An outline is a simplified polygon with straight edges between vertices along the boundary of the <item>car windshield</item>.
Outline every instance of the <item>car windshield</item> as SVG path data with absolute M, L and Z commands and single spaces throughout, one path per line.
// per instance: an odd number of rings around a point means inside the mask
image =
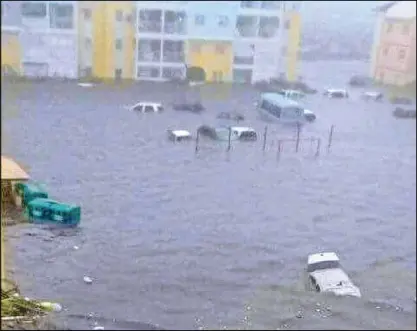
M 313 263 L 308 265 L 307 270 L 309 272 L 313 272 L 319 270 L 329 269 L 340 268 L 340 264 L 339 261 L 323 261 L 321 262 Z

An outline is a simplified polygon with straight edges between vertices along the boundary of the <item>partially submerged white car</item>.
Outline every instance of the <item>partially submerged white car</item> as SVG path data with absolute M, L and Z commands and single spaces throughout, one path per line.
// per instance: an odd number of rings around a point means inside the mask
M 159 113 L 157 112 L 162 112 L 164 109 L 161 103 L 151 102 L 139 102 L 134 105 L 127 108 L 131 111 L 137 111 L 143 113 L 152 112 Z
M 169 130 L 167 131 L 168 135 L 168 138 L 173 141 L 177 142 L 178 141 L 191 140 L 192 138 L 192 136 L 190 132 L 186 130 Z
M 328 97 L 329 98 L 338 98 L 336 99 L 348 98 L 349 96 L 348 92 L 346 90 L 342 89 L 326 89 L 324 93 L 324 95 Z
M 333 252 L 325 252 L 308 255 L 307 270 L 309 277 L 309 282 L 317 292 L 330 292 L 338 296 L 348 296 L 361 297 L 361 293 L 358 287 L 353 284 L 347 274 L 342 269 L 337 254 Z

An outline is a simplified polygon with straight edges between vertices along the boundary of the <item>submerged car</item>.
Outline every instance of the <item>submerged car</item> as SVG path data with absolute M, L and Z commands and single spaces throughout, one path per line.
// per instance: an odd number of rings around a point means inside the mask
M 408 108 L 408 109 L 401 107 L 396 107 L 396 108 L 393 112 L 393 116 L 397 118 L 411 119 L 415 119 L 416 117 L 416 110 L 415 106 L 414 109 Z
M 279 94 L 287 98 L 294 99 L 292 100 L 297 100 L 301 99 L 305 97 L 305 93 L 304 93 L 300 91 L 294 90 L 289 90 L 285 89 L 277 92 Z
M 228 127 L 224 126 L 220 127 L 215 127 L 207 125 L 202 125 L 197 130 L 198 134 L 208 137 L 214 140 L 226 141 L 230 140 L 234 140 L 251 141 L 257 140 L 257 134 L 255 130 L 249 127 L 244 127 L 232 126 Z
M 173 105 L 173 109 L 179 111 L 187 111 L 191 112 L 198 113 L 205 110 L 205 107 L 199 102 L 193 102 L 191 103 L 178 103 Z
M 362 98 L 367 101 L 371 100 L 376 101 L 382 101 L 383 97 L 383 94 L 380 92 L 376 92 L 371 91 L 363 93 Z
M 138 102 L 138 103 L 130 107 L 131 112 L 132 111 L 136 111 L 144 113 L 151 112 L 162 112 L 164 109 L 161 103 L 149 102 Z
M 339 99 L 344 98 L 348 98 L 349 96 L 348 92 L 346 90 L 342 89 L 327 89 L 326 91 L 325 89 L 324 95 L 330 98 L 335 98 Z
M 187 140 L 191 140 L 192 138 L 192 136 L 190 132 L 186 130 L 169 130 L 167 131 L 168 135 L 168 138 L 173 141 L 177 142 Z
M 361 293 L 358 287 L 353 284 L 347 274 L 342 270 L 339 259 L 336 253 L 332 252 L 325 252 L 321 253 L 316 253 L 308 256 L 307 267 L 307 271 L 310 284 L 318 292 L 323 292 L 332 293 L 338 296 L 346 296 L 361 297 Z
M 304 116 L 307 122 L 312 122 L 316 120 L 316 115 L 311 110 L 305 109 L 304 110 Z
M 246 118 L 244 116 L 236 112 L 222 112 L 217 115 L 218 120 L 219 119 L 224 119 L 238 121 L 242 121 Z

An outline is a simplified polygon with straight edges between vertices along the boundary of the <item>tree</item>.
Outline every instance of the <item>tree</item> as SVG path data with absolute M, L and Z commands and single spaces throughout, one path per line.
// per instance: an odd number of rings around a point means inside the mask
M 187 67 L 186 70 L 186 78 L 190 81 L 200 82 L 204 82 L 206 79 L 206 74 L 204 69 L 200 67 L 193 66 L 191 67 Z

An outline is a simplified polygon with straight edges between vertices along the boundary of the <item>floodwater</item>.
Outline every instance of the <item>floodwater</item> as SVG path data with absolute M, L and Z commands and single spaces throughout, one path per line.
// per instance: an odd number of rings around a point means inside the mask
M 252 106 L 259 93 L 246 87 L 217 89 L 204 87 L 201 94 L 208 111 L 199 115 L 168 110 L 161 114 L 139 114 L 126 111 L 125 106 L 141 100 L 173 102 L 176 88 L 165 84 L 142 84 L 129 87 L 108 87 L 81 88 L 72 83 L 5 84 L 3 91 L 3 149 L 29 168 L 32 178 L 45 184 L 52 199 L 82 204 L 82 222 L 77 230 L 58 231 L 25 224 L 9 228 L 9 244 L 13 249 L 14 277 L 26 295 L 60 302 L 65 308 L 58 320 L 69 328 L 79 329 L 99 324 L 108 329 L 146 329 L 151 324 L 167 329 L 228 328 L 253 329 L 416 329 L 416 259 L 416 121 L 395 119 L 391 114 L 393 106 L 386 103 L 365 102 L 359 98 L 360 90 L 352 90 L 349 100 L 328 100 L 319 94 L 307 97 L 304 104 L 318 115 L 317 121 L 304 127 L 300 138 L 321 138 L 320 154 L 316 156 L 316 143 L 304 139 L 297 154 L 293 142 L 285 142 L 281 154 L 277 155 L 277 140 L 296 136 L 293 128 L 269 124 L 266 151 L 262 151 L 262 139 L 253 143 L 232 142 L 231 152 L 226 152 L 227 144 L 202 140 L 197 155 L 194 142 L 172 144 L 166 137 L 166 128 L 184 128 L 194 132 L 200 124 L 215 121 L 215 113 L 227 110 L 238 110 L 246 115 L 246 123 L 262 133 L 265 123 L 259 120 Z M 305 285 L 306 255 L 318 251 L 337 251 L 345 269 L 364 294 L 361 299 L 328 296 L 308 291 Z M 367 72 L 365 63 L 315 62 L 302 64 L 302 76 L 316 88 L 345 87 L 350 76 Z M 329 128 L 335 126 L 331 150 L 327 151 Z M 89 285 L 83 282 L 84 274 L 95 280 Z

